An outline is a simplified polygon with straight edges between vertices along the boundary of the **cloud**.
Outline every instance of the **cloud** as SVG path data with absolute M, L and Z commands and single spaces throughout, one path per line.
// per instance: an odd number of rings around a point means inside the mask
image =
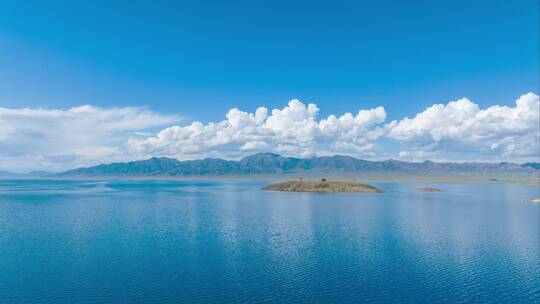
M 173 125 L 179 121 L 177 116 L 165 115 L 134 107 L 110 108 L 99 108 L 87 105 L 64 110 L 0 108 L 0 169 L 16 171 L 43 170 L 63 170 L 75 167 L 160 156 L 166 156 L 181 159 L 198 159 L 208 157 L 235 159 L 257 152 L 274 152 L 289 156 L 303 157 L 341 154 L 370 159 L 400 158 L 406 160 L 479 160 L 538 161 L 540 134 L 540 101 L 537 95 L 529 93 L 520 97 L 513 106 L 493 106 L 483 109 L 466 98 L 444 104 L 434 104 L 413 117 L 386 122 L 387 111 L 382 107 L 319 118 L 319 108 L 313 103 L 305 104 L 295 99 L 282 108 L 270 110 L 260 106 L 253 114 L 236 108 L 229 110 L 222 121 L 204 123 L 197 121 L 183 125 Z
M 269 113 L 268 109 L 261 107 L 253 113 L 247 113 L 235 108 L 229 110 L 224 121 L 206 123 L 196 122 L 186 126 L 173 126 L 162 130 L 155 136 L 147 138 L 130 138 L 129 143 L 130 151 L 135 154 L 150 155 L 164 155 L 182 159 L 197 158 L 203 156 L 233 158 L 260 151 L 271 151 L 293 156 L 312 156 L 322 152 L 331 153 L 351 153 L 362 156 L 370 156 L 375 146 L 372 142 L 382 135 L 382 129 L 376 125 L 385 122 L 386 113 L 383 107 L 367 110 L 361 110 L 355 115 L 347 113 L 339 117 L 332 115 L 325 119 L 318 119 L 319 108 L 313 103 L 306 105 L 294 98 L 283 109 L 274 109 Z
M 49 109 L 16 109 L 0 108 L 0 161 L 3 169 L 18 171 L 25 171 L 37 169 L 56 170 L 61 170 L 77 166 L 93 164 L 97 162 L 123 159 L 125 155 L 123 148 L 130 132 L 172 124 L 179 119 L 176 117 L 159 114 L 139 108 L 129 107 L 104 109 L 86 105 L 65 110 Z
M 386 125 L 387 136 L 398 141 L 408 149 L 400 152 L 400 156 L 405 157 L 425 159 L 431 157 L 454 158 L 505 159 L 538 159 L 540 134 L 539 127 L 540 107 L 539 96 L 529 92 L 516 100 L 514 107 L 502 106 L 494 106 L 482 109 L 476 104 L 465 98 L 450 102 L 446 105 L 440 104 L 433 105 L 417 115 L 413 118 L 406 118 L 399 121 L 393 121 Z

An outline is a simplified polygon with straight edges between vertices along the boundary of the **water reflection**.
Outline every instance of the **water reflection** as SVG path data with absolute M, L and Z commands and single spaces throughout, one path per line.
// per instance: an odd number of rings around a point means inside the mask
M 388 191 L 381 194 L 324 194 L 267 192 L 260 190 L 263 181 L 0 181 L 0 302 L 86 302 L 90 299 L 113 303 L 135 298 L 147 302 L 259 302 L 263 301 L 322 302 L 350 302 L 365 301 L 388 302 L 532 302 L 540 300 L 540 205 L 524 203 L 528 198 L 540 196 L 537 188 L 517 185 L 448 184 L 430 185 L 446 190 L 441 193 L 419 193 L 414 190 L 427 185 L 382 183 L 375 185 Z

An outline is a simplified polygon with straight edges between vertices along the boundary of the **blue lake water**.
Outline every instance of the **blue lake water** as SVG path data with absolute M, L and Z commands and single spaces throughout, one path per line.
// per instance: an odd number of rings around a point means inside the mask
M 233 302 L 356 303 L 360 302 L 401 303 L 538 303 L 540 299 L 540 204 L 527 203 L 528 198 L 540 197 L 539 188 L 509 184 L 445 184 L 371 183 L 388 191 L 380 194 L 331 194 L 270 192 L 259 190 L 265 181 L 132 181 L 0 180 L 0 303 L 218 303 Z M 441 193 L 418 193 L 415 188 L 433 186 L 446 190 Z

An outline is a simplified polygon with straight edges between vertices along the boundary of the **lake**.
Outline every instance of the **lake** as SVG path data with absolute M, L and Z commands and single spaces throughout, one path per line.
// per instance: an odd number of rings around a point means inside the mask
M 259 190 L 265 180 L 225 180 L 105 180 L 96 181 L 54 180 L 0 180 L 0 303 L 254 303 L 269 302 L 320 303 L 538 303 L 540 299 L 540 204 L 527 203 L 528 198 L 540 197 L 540 188 L 515 184 L 468 184 L 370 183 L 387 191 L 383 193 L 286 193 Z M 421 193 L 414 190 L 426 186 L 442 188 L 442 193 Z

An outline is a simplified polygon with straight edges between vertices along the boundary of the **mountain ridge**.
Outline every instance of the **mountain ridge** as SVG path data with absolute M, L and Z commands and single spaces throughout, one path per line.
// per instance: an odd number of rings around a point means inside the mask
M 507 162 L 494 163 L 472 162 L 460 163 L 427 161 L 421 162 L 405 162 L 391 159 L 383 161 L 370 161 L 342 155 L 303 158 L 287 157 L 273 153 L 257 153 L 243 158 L 238 161 L 215 158 L 181 161 L 173 158 L 163 157 L 154 157 L 144 160 L 103 164 L 90 167 L 78 168 L 55 174 L 54 177 L 80 177 L 103 176 L 143 176 L 147 177 L 156 176 L 206 176 L 247 175 L 268 175 L 298 173 L 375 173 L 396 172 L 417 174 L 429 172 L 495 172 L 528 173 L 538 175 L 539 169 L 539 164 L 535 163 L 520 164 Z

